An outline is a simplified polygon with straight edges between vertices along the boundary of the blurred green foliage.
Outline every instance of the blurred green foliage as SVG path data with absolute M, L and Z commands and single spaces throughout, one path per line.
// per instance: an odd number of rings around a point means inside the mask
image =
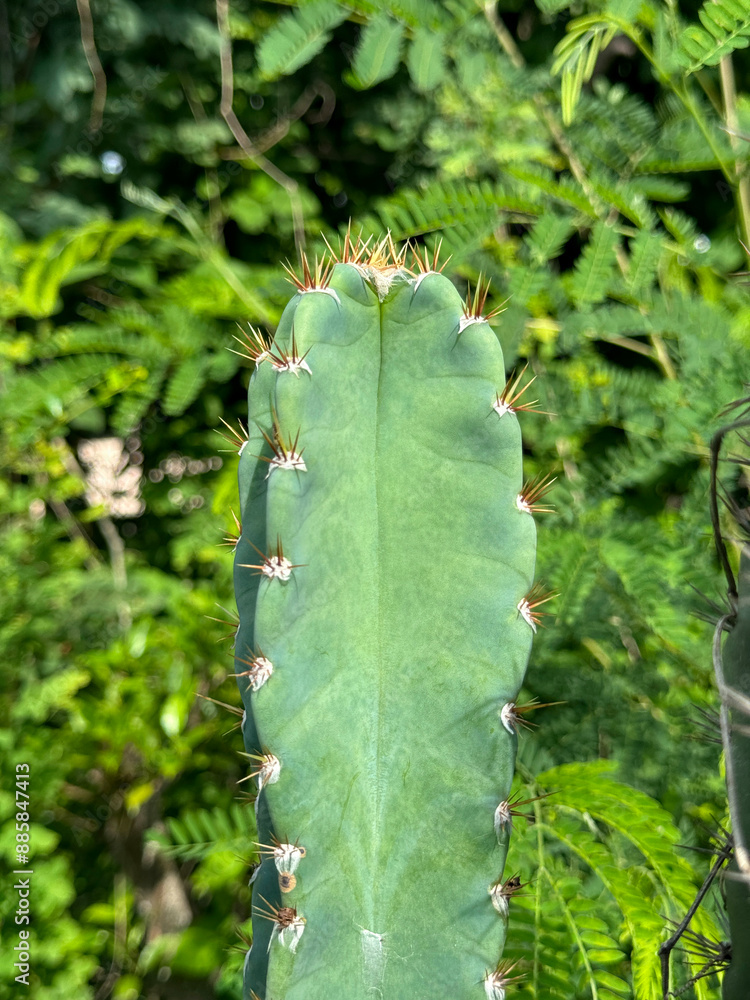
M 523 959 L 519 997 L 661 997 L 655 950 L 687 908 L 708 864 L 677 844 L 704 846 L 726 814 L 717 746 L 696 740 L 698 709 L 715 705 L 708 624 L 694 612 L 707 607 L 691 586 L 720 603 L 721 583 L 709 536 L 707 443 L 723 408 L 741 394 L 750 345 L 748 292 L 731 274 L 744 266 L 738 177 L 747 171 L 750 144 L 723 130 L 750 133 L 747 60 L 735 59 L 737 97 L 728 102 L 716 63 L 748 43 L 746 0 L 700 8 L 628 1 L 481 5 L 471 0 L 276 4 L 232 0 L 234 108 L 261 158 L 244 157 L 221 113 L 221 40 L 213 4 L 96 0 L 89 5 L 57 0 L 28 5 L 0 3 L 0 175 L 4 194 L 0 227 L 0 575 L 3 580 L 0 847 L 9 871 L 15 863 L 14 764 L 31 764 L 32 994 L 40 1000 L 239 997 L 255 829 L 233 717 L 208 698 L 238 704 L 228 653 L 232 632 L 231 559 L 218 544 L 231 528 L 236 460 L 216 432 L 242 414 L 249 367 L 230 351 L 237 322 L 273 327 L 288 294 L 279 261 L 296 255 L 291 184 L 312 254 L 347 225 L 443 246 L 458 284 L 486 273 L 505 309 L 496 326 L 510 366 L 529 366 L 544 414 L 524 415 L 527 473 L 555 470 L 557 514 L 540 518 L 540 576 L 559 592 L 555 624 L 537 637 L 525 695 L 566 704 L 538 715 L 539 728 L 522 742 L 518 789 L 558 789 L 517 823 L 510 865 L 533 883 L 512 907 L 508 954 Z M 716 890 L 692 928 L 719 939 L 721 899 Z M 11 882 L 0 898 L 4 941 L 17 941 Z M 107 89 L 95 84 L 82 40 L 92 30 Z M 701 970 L 702 958 L 673 961 L 675 989 Z M 15 990 L 10 948 L 0 957 L 0 999 Z M 711 975 L 680 995 L 716 998 L 718 979 Z M 725 481 L 733 494 L 745 486 L 735 470 Z

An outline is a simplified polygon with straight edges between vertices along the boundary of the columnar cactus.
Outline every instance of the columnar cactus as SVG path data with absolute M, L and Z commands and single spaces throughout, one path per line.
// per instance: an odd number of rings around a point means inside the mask
M 732 731 L 728 741 L 727 777 L 731 782 L 730 800 L 735 846 L 735 857 L 728 870 L 724 885 L 732 945 L 731 963 L 723 979 L 723 1000 L 746 1000 L 750 982 L 750 857 L 748 853 L 750 829 L 750 734 L 748 730 L 750 695 L 750 543 L 744 543 L 740 564 L 736 621 L 725 643 L 723 651 L 723 681 L 726 686 L 721 696 L 728 709 L 728 721 Z
M 545 594 L 533 586 L 536 510 L 549 482 L 537 480 L 523 487 L 521 437 L 516 411 L 533 407 L 522 401 L 522 378 L 506 379 L 501 348 L 482 311 L 487 290 L 478 288 L 465 304 L 434 261 L 416 256 L 411 270 L 389 240 L 370 250 L 347 239 L 339 259 L 327 267 L 306 265 L 272 343 L 253 331 L 247 343 L 256 366 L 249 388 L 248 439 L 240 455 L 241 533 L 236 548 L 235 577 L 240 623 L 235 642 L 237 673 L 246 710 L 242 727 L 256 798 L 261 861 L 253 888 L 253 943 L 245 964 L 245 996 L 265 1000 L 367 1000 L 503 999 L 513 971 L 501 958 L 510 896 L 519 880 L 501 881 L 515 802 L 509 801 L 519 727 L 525 706 L 515 706 Z

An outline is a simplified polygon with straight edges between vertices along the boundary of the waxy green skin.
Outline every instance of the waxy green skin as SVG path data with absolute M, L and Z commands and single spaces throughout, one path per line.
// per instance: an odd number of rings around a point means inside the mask
M 535 554 L 534 519 L 515 505 L 522 486 L 521 437 L 515 412 L 500 416 L 491 408 L 506 379 L 500 344 L 487 322 L 472 322 L 459 333 L 463 302 L 447 277 L 433 273 L 417 279 L 399 273 L 382 302 L 361 268 L 339 263 L 328 289 L 296 294 L 283 314 L 274 347 L 291 349 L 291 332 L 312 373 L 275 372 L 269 360 L 260 361 L 249 388 L 251 440 L 241 456 L 242 536 L 237 548 L 235 575 L 240 623 L 235 652 L 246 659 L 259 650 L 274 663 L 274 675 L 255 693 L 239 680 L 247 712 L 243 730 L 248 753 L 272 753 L 282 762 L 278 782 L 264 786 L 257 803 L 260 842 L 297 842 L 306 849 L 293 891 L 281 895 L 274 860 L 264 859 L 254 886 L 254 942 L 245 965 L 245 993 L 266 1000 L 467 1000 L 485 997 L 484 977 L 501 958 L 506 926 L 487 892 L 503 871 L 508 834 L 495 835 L 494 811 L 511 789 L 517 738 L 502 726 L 498 712 L 520 692 L 533 634 L 517 607 L 532 586 Z M 257 427 L 271 433 L 273 411 L 286 440 L 298 435 L 307 471 L 269 469 L 270 450 Z M 280 942 L 261 912 L 270 905 L 294 908 L 306 922 L 295 951 Z M 269 554 L 279 539 L 295 568 L 288 583 L 261 576 L 241 564 L 261 562 L 252 545 Z
M 732 947 L 732 960 L 723 980 L 723 1000 L 747 1000 L 750 989 L 750 883 L 730 876 L 739 874 L 734 860 L 728 867 L 724 887 Z M 724 644 L 722 659 L 725 684 L 750 699 L 750 545 L 745 544 L 741 556 L 738 586 L 739 597 L 736 623 Z M 731 748 L 734 777 L 737 787 L 739 817 L 732 817 L 734 823 L 740 822 L 746 843 L 750 834 L 750 736 L 737 728 L 731 731 Z M 749 720 L 744 712 L 730 709 L 730 724 L 746 728 Z

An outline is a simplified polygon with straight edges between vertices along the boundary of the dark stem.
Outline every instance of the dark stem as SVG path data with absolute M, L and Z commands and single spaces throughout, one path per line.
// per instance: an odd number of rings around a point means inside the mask
M 661 963 L 662 984 L 663 1000 L 669 1000 L 669 961 L 671 952 L 683 934 L 722 866 L 729 859 L 729 849 L 724 846 L 698 892 L 685 916 L 671 937 L 661 945 L 658 952 Z
M 713 436 L 710 447 L 710 507 L 711 519 L 716 550 L 727 580 L 728 595 L 732 609 L 736 608 L 737 594 L 737 587 L 735 578 L 730 565 L 726 548 L 722 535 L 719 516 L 717 478 L 718 463 L 722 444 L 725 436 L 732 431 L 745 427 L 750 427 L 750 419 L 743 419 L 721 428 Z

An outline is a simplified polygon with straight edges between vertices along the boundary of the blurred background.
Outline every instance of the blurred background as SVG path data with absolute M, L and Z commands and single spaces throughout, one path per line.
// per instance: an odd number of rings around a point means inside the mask
M 539 728 L 521 738 L 517 791 L 559 790 L 518 821 L 507 871 L 532 882 L 512 910 L 506 956 L 523 960 L 519 997 L 662 998 L 657 946 L 685 913 L 710 864 L 709 845 L 728 820 L 716 728 L 710 621 L 724 601 L 708 514 L 708 441 L 748 379 L 750 302 L 743 278 L 748 230 L 750 7 L 684 3 L 537 0 L 537 4 L 418 0 L 276 3 L 226 0 L 0 0 L 0 581 L 0 849 L 4 863 L 0 999 L 27 989 L 14 981 L 16 828 L 15 767 L 30 764 L 30 994 L 42 1000 L 240 1000 L 242 959 L 248 943 L 254 824 L 235 713 L 239 702 L 230 655 L 235 621 L 228 536 L 237 507 L 236 448 L 218 433 L 243 418 L 251 362 L 233 353 L 239 322 L 272 331 L 291 290 L 280 262 L 336 246 L 345 228 L 435 248 L 439 239 L 460 292 L 481 273 L 492 279 L 489 307 L 505 304 L 496 326 L 509 369 L 527 366 L 540 412 L 524 415 L 527 476 L 553 472 L 555 514 L 540 515 L 538 575 L 560 594 L 535 644 L 523 697 L 566 703 L 534 714 Z M 690 927 L 699 935 L 673 963 L 673 986 L 685 997 L 718 998 L 717 949 L 725 935 L 717 885 Z M 748 484 L 741 464 L 721 468 L 726 494 L 742 504 Z

